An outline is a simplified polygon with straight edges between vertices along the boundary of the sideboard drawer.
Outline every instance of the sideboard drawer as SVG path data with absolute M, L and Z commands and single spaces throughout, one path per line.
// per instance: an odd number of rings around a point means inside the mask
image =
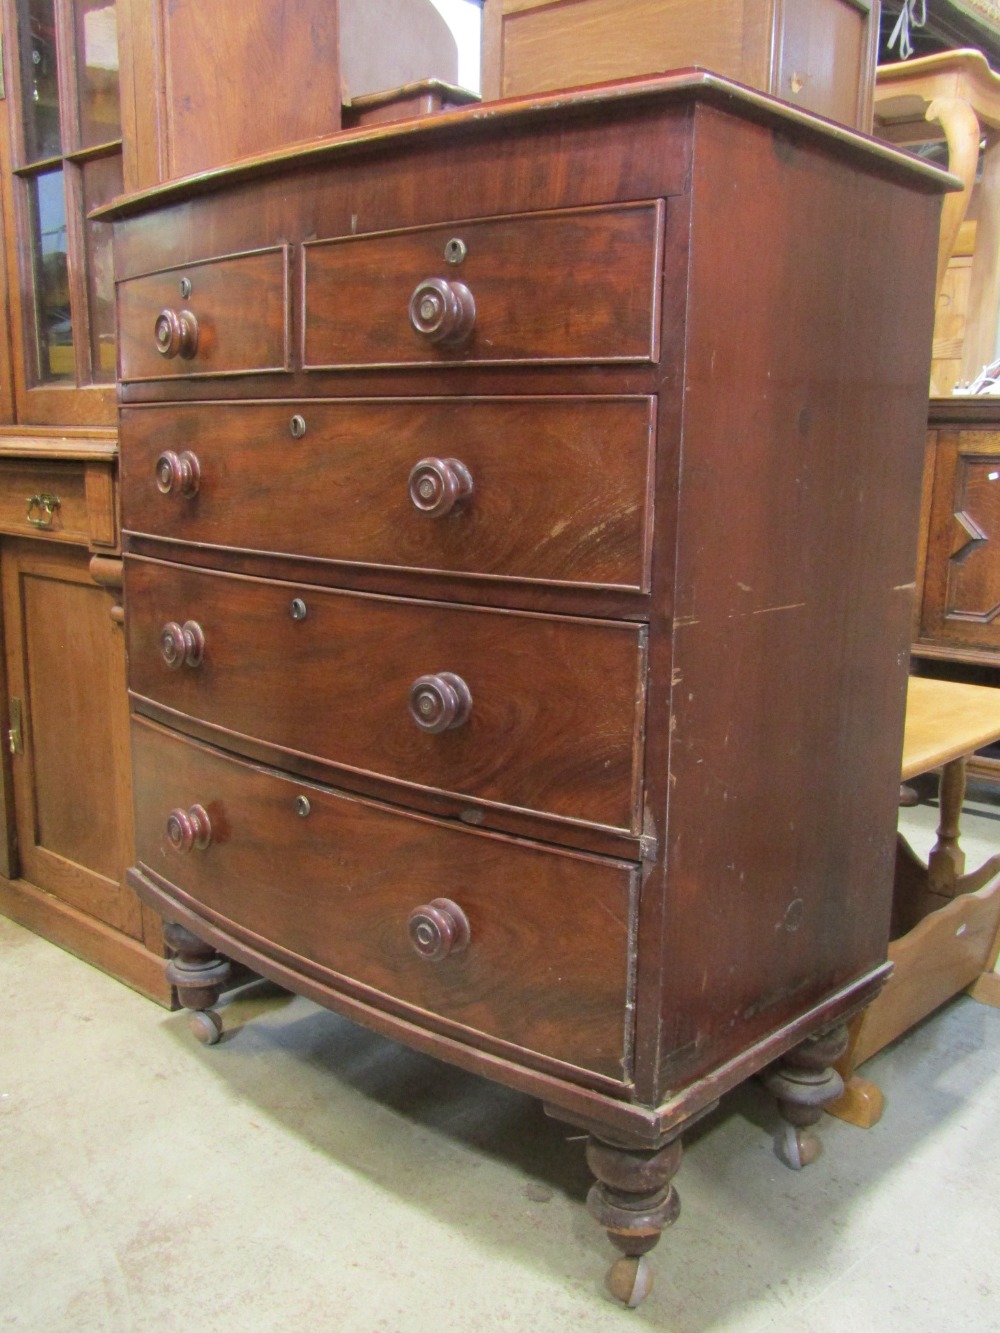
M 228 375 L 288 370 L 288 247 L 277 247 L 198 262 L 132 278 L 118 284 L 119 378 L 124 381 Z
M 125 590 L 131 690 L 134 694 L 216 728 L 335 765 L 475 801 L 525 809 L 638 834 L 647 631 L 633 624 L 519 613 L 336 591 L 132 558 L 127 561 Z
M 32 459 L 2 459 L 0 463 L 0 531 L 14 535 L 40 536 L 84 545 L 88 544 L 90 527 L 86 489 L 85 463 L 79 462 L 48 462 Z
M 546 398 L 315 402 L 285 404 L 175 405 L 121 410 L 124 502 L 132 531 L 219 547 L 249 549 L 352 563 L 640 590 L 648 587 L 651 463 L 654 399 L 636 398 Z M 170 472 L 171 459 L 193 455 L 198 477 L 186 484 Z
M 343 978 L 477 1032 L 619 1080 L 628 1078 L 630 995 L 628 945 L 637 889 L 638 867 L 466 829 L 293 780 L 138 721 L 132 724 L 139 865 L 177 888 L 209 920 L 272 945 L 274 954 Z M 456 905 L 468 924 L 468 938 L 430 937 L 446 951 L 436 959 L 419 955 L 409 937 L 415 910 L 443 899 Z
M 304 244 L 304 366 L 309 369 L 357 366 L 550 362 L 646 362 L 656 359 L 664 207 L 659 201 L 475 221 L 384 234 L 343 237 Z

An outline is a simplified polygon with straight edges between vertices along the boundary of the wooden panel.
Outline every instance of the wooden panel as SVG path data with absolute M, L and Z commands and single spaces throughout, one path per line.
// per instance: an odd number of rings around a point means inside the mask
M 7 543 L 2 559 L 8 688 L 24 707 L 23 751 L 12 760 L 22 876 L 83 912 L 137 938 L 142 937 L 138 901 L 120 884 L 130 856 L 131 823 L 128 802 L 127 718 L 122 633 L 109 616 L 113 598 L 89 579 L 87 555 L 46 543 Z
M 859 117 L 859 91 L 866 76 L 874 84 L 874 69 L 870 67 L 870 39 L 873 29 L 871 15 L 850 0 L 783 0 L 781 44 L 772 90 L 777 96 L 843 123 L 869 128 Z M 870 107 L 873 92 L 864 84 L 863 101 Z
M 648 585 L 648 540 L 653 403 L 652 399 L 485 399 L 247 404 L 122 409 L 124 501 L 132 531 L 217 546 L 287 553 L 330 560 L 547 581 L 645 589 Z M 473 493 L 440 518 L 416 509 L 407 491 L 411 470 L 423 459 L 459 460 L 469 470 Z M 201 476 L 195 496 L 163 495 L 156 485 L 156 460 L 164 450 L 196 452 Z M 301 414 L 306 433 L 294 440 L 289 426 L 293 412 Z
M 17 536 L 45 536 L 48 540 L 87 545 L 90 528 L 83 463 L 46 463 L 34 460 L 0 459 L 0 531 Z M 29 522 L 29 513 L 37 522 Z
M 667 1085 L 735 1056 L 740 1042 L 782 1023 L 794 1011 L 876 967 L 884 957 L 889 917 L 911 619 L 938 221 L 937 201 L 916 199 L 761 127 L 740 127 L 706 108 L 695 123 L 700 161 L 695 167 L 674 627 L 665 917 L 683 940 L 710 938 L 713 957 L 742 959 L 707 992 L 703 960 L 683 949 L 664 952 L 660 1011 L 661 1073 Z M 733 310 L 755 311 L 753 339 L 747 340 Z
M 861 0 L 487 0 L 484 27 L 484 94 L 491 97 L 520 95 L 632 77 L 696 65 L 772 93 L 809 110 L 870 131 L 880 4 Z
M 456 794 L 473 801 L 500 803 L 622 829 L 636 829 L 644 688 L 643 631 L 634 625 L 489 611 L 402 599 L 355 595 L 133 559 L 125 562 L 130 687 L 136 694 L 235 733 L 357 770 Z M 423 733 L 407 712 L 410 689 L 418 677 L 455 672 L 472 691 L 472 712 L 464 724 L 438 734 Z M 197 668 L 168 669 L 160 654 L 160 632 L 165 622 L 198 623 L 205 636 L 204 660 Z M 294 621 L 289 609 L 296 596 L 305 602 L 306 617 Z
M 947 646 L 986 650 L 1000 650 L 1000 432 L 968 430 L 956 431 L 940 430 L 938 436 L 925 579 L 921 637 Z
M 488 0 L 488 7 L 502 8 L 502 88 L 495 95 L 510 96 L 599 82 L 677 68 L 698 63 L 730 77 L 740 78 L 743 71 L 742 0 L 586 0 L 525 6 L 505 0 Z
M 203 171 L 247 155 L 335 132 L 340 124 L 337 5 L 313 4 L 291 22 L 287 6 L 274 0 L 215 0 L 208 6 L 197 0 L 156 0 L 160 15 L 164 89 L 162 105 L 168 176 L 177 177 Z
M 620 1080 L 627 1076 L 626 1024 L 629 989 L 628 944 L 637 868 L 468 830 L 318 788 L 232 759 L 139 722 L 133 725 L 139 865 L 180 888 L 211 920 L 270 943 L 278 957 L 342 976 L 460 1025 Z M 408 940 L 408 918 L 415 908 L 441 897 L 456 901 L 469 919 L 469 945 L 434 963 L 417 956 Z M 211 823 L 212 839 L 207 849 L 180 853 L 164 834 L 169 813 L 201 803 Z M 304 795 L 310 808 L 305 816 L 295 802 Z
M 304 365 L 309 368 L 407 364 L 418 365 L 503 363 L 529 361 L 647 361 L 656 357 L 662 205 L 650 203 L 614 208 L 597 208 L 470 222 L 380 235 L 348 236 L 304 245 L 305 289 Z M 428 277 L 464 284 L 475 298 L 475 321 L 469 338 L 456 348 L 429 341 L 414 330 L 408 312 L 412 293 Z M 462 241 L 468 252 L 459 264 L 446 261 L 446 244 L 454 238 Z
M 282 246 L 239 255 L 231 255 L 147 274 L 118 284 L 119 374 L 122 380 L 169 379 L 287 369 L 288 363 L 288 263 L 287 248 Z M 190 357 L 181 352 L 165 357 L 158 348 L 154 329 L 162 311 L 193 314 L 197 329 L 196 346 Z

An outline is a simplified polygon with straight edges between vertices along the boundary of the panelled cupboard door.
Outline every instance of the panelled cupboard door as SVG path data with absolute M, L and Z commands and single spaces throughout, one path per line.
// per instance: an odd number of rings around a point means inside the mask
M 127 714 L 123 633 L 111 618 L 112 595 L 90 580 L 87 551 L 36 541 L 9 541 L 0 550 L 8 691 L 7 718 L 15 733 L 11 763 L 21 876 L 73 907 L 138 940 L 143 935 L 139 903 L 121 881 L 130 857 L 131 824 L 128 803 L 119 799 L 121 766 L 128 764 Z
M 920 639 L 948 647 L 1000 653 L 1000 430 L 942 430 L 937 433 L 932 505 L 929 528 Z

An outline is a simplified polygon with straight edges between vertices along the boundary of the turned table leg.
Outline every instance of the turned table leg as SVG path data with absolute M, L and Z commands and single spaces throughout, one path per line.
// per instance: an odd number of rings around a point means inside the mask
M 607 1284 L 613 1295 L 630 1307 L 637 1306 L 650 1292 L 653 1280 L 646 1254 L 658 1243 L 662 1230 L 676 1220 L 680 1210 L 680 1201 L 670 1181 L 681 1165 L 682 1142 L 677 1138 L 656 1149 L 643 1149 L 618 1145 L 591 1136 L 587 1149 L 587 1160 L 597 1179 L 588 1196 L 587 1205 L 592 1216 L 605 1228 L 613 1245 L 622 1251 L 623 1257 L 613 1263 L 607 1275 Z
M 762 1078 L 768 1091 L 776 1098 L 779 1112 L 785 1122 L 785 1129 L 776 1146 L 780 1158 L 793 1169 L 798 1170 L 814 1161 L 821 1151 L 821 1143 L 812 1129 L 821 1119 L 825 1106 L 844 1093 L 844 1082 L 832 1064 L 845 1052 L 848 1039 L 847 1024 L 841 1024 L 826 1032 L 810 1038 L 788 1052 L 765 1072 Z
M 176 987 L 181 1004 L 190 1011 L 190 1023 L 192 1031 L 199 1041 L 211 1045 L 219 1041 L 222 1030 L 222 1021 L 211 1007 L 216 1003 L 222 990 L 230 979 L 231 967 L 229 961 L 187 929 L 175 923 L 166 923 L 164 927 L 164 939 L 175 955 L 166 964 L 166 976 L 169 983 Z

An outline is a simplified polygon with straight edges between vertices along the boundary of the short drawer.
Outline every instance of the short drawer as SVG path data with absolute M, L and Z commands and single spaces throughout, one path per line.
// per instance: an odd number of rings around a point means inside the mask
M 304 244 L 304 366 L 308 369 L 404 365 L 576 362 L 648 362 L 657 356 L 663 206 L 659 201 L 464 222 L 392 233 L 343 237 Z
M 300 782 L 177 737 L 143 721 L 135 721 L 133 739 L 137 855 L 140 867 L 172 885 L 211 920 L 254 937 L 254 946 L 301 969 L 303 963 L 376 992 L 467 1029 L 624 1082 L 628 1075 L 630 999 L 629 939 L 637 889 L 636 866 L 517 841 L 414 815 Z M 443 899 L 456 906 L 467 926 L 446 908 L 459 936 L 438 958 L 419 955 L 411 939 L 420 909 Z M 447 942 L 432 919 L 424 926 L 424 948 L 438 954 Z
M 171 268 L 122 281 L 117 286 L 120 380 L 134 381 L 241 374 L 288 370 L 288 253 L 285 245 Z
M 637 397 L 312 402 L 304 404 L 177 405 L 122 409 L 123 509 L 130 531 L 220 547 L 249 549 L 352 563 L 640 590 L 648 589 L 650 485 L 654 401 Z M 186 482 L 181 458 L 198 473 Z
M 137 695 L 216 728 L 335 765 L 478 802 L 505 805 L 637 834 L 645 669 L 645 630 L 629 623 L 536 615 L 327 590 L 128 558 L 125 579 L 130 689 Z
M 55 540 L 84 545 L 92 542 L 92 530 L 106 539 L 99 544 L 114 546 L 116 530 L 113 508 L 113 463 L 94 465 L 72 461 L 50 463 L 31 459 L 1 459 L 0 464 L 0 531 L 18 536 L 43 536 Z M 102 497 L 99 485 L 92 486 L 89 505 L 87 489 L 87 467 L 93 472 L 95 483 L 105 479 Z

